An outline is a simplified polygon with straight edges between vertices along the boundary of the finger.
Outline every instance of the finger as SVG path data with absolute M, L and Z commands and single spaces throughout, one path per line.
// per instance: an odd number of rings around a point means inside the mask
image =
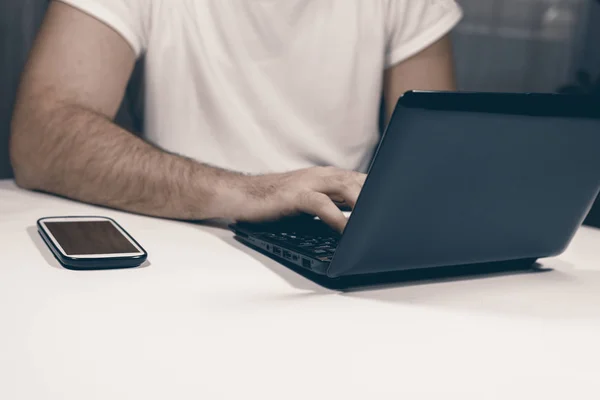
M 332 193 L 327 193 L 328 195 L 339 196 L 343 199 L 343 203 L 348 206 L 352 209 L 354 209 L 362 188 L 359 184 L 354 183 L 349 185 L 343 184 L 339 185 L 338 187 L 333 189 Z
M 329 196 L 332 201 L 337 204 L 344 204 L 345 202 L 343 196 L 335 195 L 331 195 Z
M 356 181 L 361 187 L 364 186 L 367 176 L 367 174 L 355 172 L 354 171 L 353 176 Z
M 343 232 L 347 223 L 347 219 L 342 212 L 332 201 L 327 195 L 317 192 L 307 192 L 300 196 L 298 207 L 299 211 L 319 217 L 324 222 L 335 230 L 341 233 Z
M 353 202 L 348 204 L 354 209 L 359 196 L 362 190 L 368 174 L 354 172 L 353 175 L 354 180 L 354 184 L 349 185 L 350 187 L 348 195 L 352 198 Z M 348 198 L 346 201 L 348 202 Z
M 353 211 L 353 208 L 348 205 L 344 200 L 340 200 L 338 201 L 334 198 L 331 195 L 330 197 L 336 206 L 343 212 L 349 212 Z
M 313 188 L 318 192 L 323 193 L 331 197 L 333 201 L 339 203 L 340 198 L 343 199 L 344 203 L 352 209 L 354 208 L 363 186 L 366 179 L 367 175 L 362 173 L 351 171 L 335 169 L 326 169 L 325 171 L 328 175 L 321 175 L 319 178 L 317 183 Z
M 317 191 L 321 192 L 331 197 L 335 201 L 341 200 L 353 210 L 362 189 L 361 179 L 360 175 L 354 175 L 354 173 L 350 174 L 346 173 L 347 174 L 338 175 L 324 179 Z

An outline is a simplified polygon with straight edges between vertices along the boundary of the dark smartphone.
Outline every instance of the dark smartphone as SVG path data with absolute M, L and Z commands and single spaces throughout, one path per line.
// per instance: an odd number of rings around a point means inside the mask
M 59 262 L 66 268 L 76 270 L 94 270 L 137 267 L 147 259 L 147 253 L 123 228 L 112 219 L 105 217 L 49 217 L 39 219 L 37 223 L 38 231 L 43 239 Z

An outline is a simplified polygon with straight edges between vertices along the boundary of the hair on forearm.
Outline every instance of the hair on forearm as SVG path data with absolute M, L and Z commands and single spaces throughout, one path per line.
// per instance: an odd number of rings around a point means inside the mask
M 29 168 L 37 177 L 32 180 L 32 189 L 47 191 L 82 201 L 155 216 L 183 219 L 204 219 L 228 216 L 219 206 L 220 201 L 216 199 L 219 185 L 234 187 L 242 175 L 205 165 L 184 157 L 162 151 L 116 125 L 105 116 L 74 105 L 60 105 L 47 112 L 32 112 L 21 128 L 28 132 L 22 135 L 25 139 L 20 147 L 28 147 L 26 162 L 32 164 Z

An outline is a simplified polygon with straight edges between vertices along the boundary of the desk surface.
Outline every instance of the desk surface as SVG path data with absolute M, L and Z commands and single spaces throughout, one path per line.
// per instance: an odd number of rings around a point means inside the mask
M 0 192 L 0 399 L 88 400 L 97 399 L 443 399 L 600 399 L 600 229 L 581 228 L 567 252 L 557 258 L 541 261 L 550 272 L 510 274 L 472 279 L 412 284 L 343 294 L 322 288 L 269 259 L 238 244 L 226 229 L 146 217 L 90 206 L 42 194 L 18 190 L 12 181 L 1 181 Z M 45 215 L 107 215 L 119 221 L 149 252 L 149 261 L 139 269 L 96 272 L 75 272 L 60 268 L 37 234 L 34 221 Z

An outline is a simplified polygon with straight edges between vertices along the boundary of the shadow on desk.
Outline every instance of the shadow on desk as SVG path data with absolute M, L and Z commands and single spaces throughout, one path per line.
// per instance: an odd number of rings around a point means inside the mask
M 228 244 L 254 258 L 297 291 L 283 295 L 279 294 L 268 297 L 268 301 L 299 302 L 314 296 L 338 296 L 369 301 L 450 310 L 454 312 L 470 312 L 486 315 L 566 320 L 600 318 L 600 270 L 579 270 L 572 265 L 559 259 L 542 260 L 531 267 L 515 264 L 491 264 L 444 270 L 386 274 L 379 276 L 350 278 L 350 282 L 343 282 L 342 286 L 352 285 L 341 290 L 319 276 L 291 265 L 285 265 L 237 241 L 231 233 L 220 237 Z

